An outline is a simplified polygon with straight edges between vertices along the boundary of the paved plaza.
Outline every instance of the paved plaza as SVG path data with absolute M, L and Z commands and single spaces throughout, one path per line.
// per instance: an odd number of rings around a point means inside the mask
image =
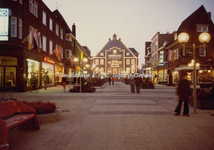
M 131 94 L 130 90 L 130 86 L 120 82 L 116 82 L 115 85 L 108 85 L 106 82 L 102 87 L 98 87 L 95 93 L 68 93 L 68 85 L 64 94 L 62 86 L 51 87 L 46 90 L 42 89 L 33 92 L 11 93 L 13 97 L 19 100 L 35 101 L 35 100 L 55 102 L 58 108 L 61 112 L 61 118 L 58 122 L 40 123 L 41 129 L 36 131 L 21 131 L 16 128 L 9 132 L 10 150 L 148 150 L 152 149 L 161 150 L 214 150 L 214 110 L 205 110 L 197 109 L 197 113 L 192 112 L 194 107 L 190 106 L 190 117 L 182 116 L 174 116 L 174 110 L 177 104 L 177 97 L 175 93 L 175 87 L 167 86 L 155 86 L 155 89 L 141 89 L 141 94 Z

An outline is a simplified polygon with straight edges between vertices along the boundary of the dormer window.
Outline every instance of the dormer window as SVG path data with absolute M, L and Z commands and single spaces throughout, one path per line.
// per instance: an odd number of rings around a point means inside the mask
M 197 27 L 197 32 L 208 32 L 208 25 L 204 25 L 200 24 L 201 25 L 196 25 Z
M 174 35 L 174 40 L 178 40 L 177 39 L 178 36 L 176 32 Z

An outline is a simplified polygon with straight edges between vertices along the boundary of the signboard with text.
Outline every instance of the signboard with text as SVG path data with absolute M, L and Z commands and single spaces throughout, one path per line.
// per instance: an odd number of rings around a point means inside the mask
M 7 41 L 9 40 L 8 36 L 9 32 L 9 9 L 5 8 L 0 8 L 0 41 Z

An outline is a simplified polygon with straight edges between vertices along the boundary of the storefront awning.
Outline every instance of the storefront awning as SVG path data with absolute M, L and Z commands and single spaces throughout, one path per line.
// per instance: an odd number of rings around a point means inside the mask
M 192 67 L 186 66 L 180 66 L 176 68 L 175 67 L 175 71 L 188 70 L 193 70 L 193 65 Z M 200 67 L 196 66 L 196 70 L 199 70 L 199 68 Z

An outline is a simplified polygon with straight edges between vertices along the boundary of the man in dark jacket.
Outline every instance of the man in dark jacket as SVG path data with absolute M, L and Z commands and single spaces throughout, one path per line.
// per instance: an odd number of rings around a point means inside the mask
M 185 116 L 189 116 L 189 111 L 188 100 L 191 96 L 191 91 L 192 91 L 190 87 L 191 82 L 187 80 L 187 74 L 184 74 L 182 79 L 179 82 L 177 89 L 177 94 L 179 97 L 179 101 L 177 106 L 175 110 L 176 114 L 175 112 L 175 115 L 180 115 L 181 107 L 183 101 L 184 101 L 184 105 L 183 114 Z

